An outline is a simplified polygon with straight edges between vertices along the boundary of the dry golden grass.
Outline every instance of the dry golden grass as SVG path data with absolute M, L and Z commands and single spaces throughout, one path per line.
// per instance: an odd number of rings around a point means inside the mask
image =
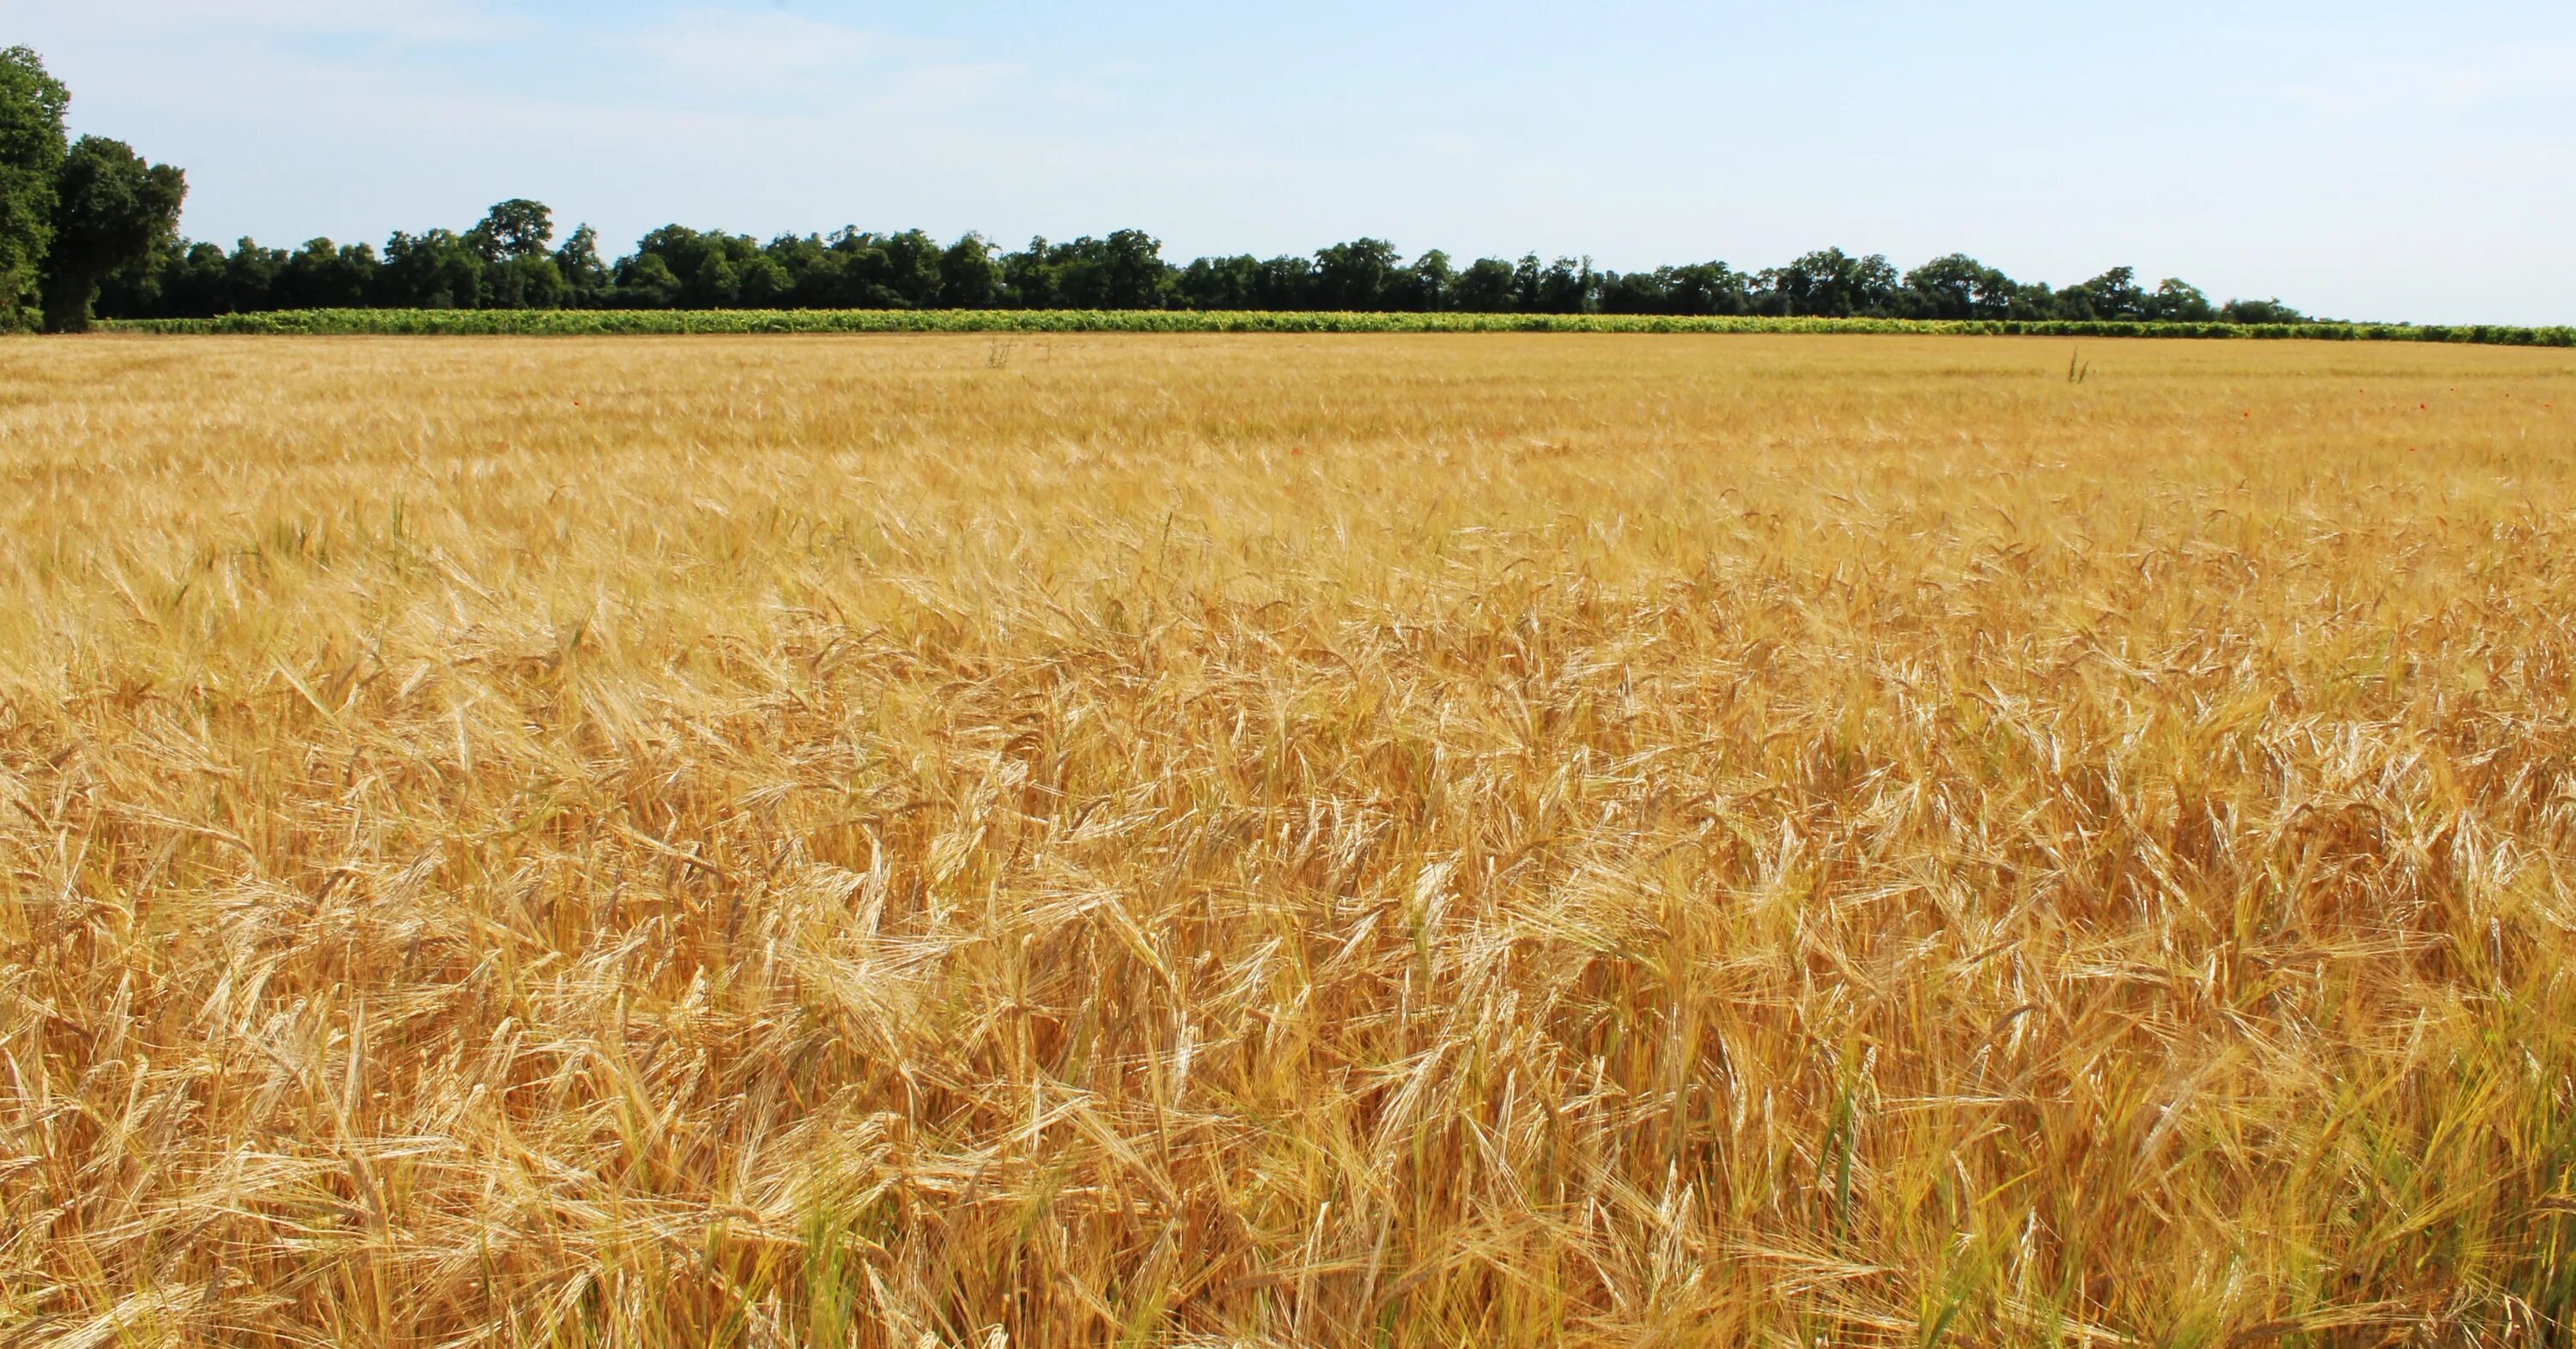
M 2107 344 L 2073 385 L 2062 340 L 1484 337 L 365 341 L 110 339 L 0 349 L 0 1337 L 27 1344 L 1075 1345 L 2545 1343 L 2576 1318 L 2576 893 L 2576 354 L 2253 342 Z

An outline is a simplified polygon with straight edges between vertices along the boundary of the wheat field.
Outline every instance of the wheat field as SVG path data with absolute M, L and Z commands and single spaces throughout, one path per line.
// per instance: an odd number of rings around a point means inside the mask
M 1490 336 L 594 339 L 103 338 L 0 348 L 0 1341 L 15 1345 L 1127 1346 L 2551 1344 L 2576 1332 L 2576 389 L 2576 352 L 2402 346 L 1957 338 Z

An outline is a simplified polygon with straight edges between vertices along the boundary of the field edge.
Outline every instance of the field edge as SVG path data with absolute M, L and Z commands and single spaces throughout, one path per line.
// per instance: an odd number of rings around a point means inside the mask
M 2576 348 L 2576 326 L 2418 325 L 2340 323 L 2260 324 L 1641 315 L 1128 310 L 383 310 L 317 309 L 178 319 L 101 319 L 100 332 L 175 335 L 429 336 L 521 335 L 536 336 L 909 333 L 1415 333 L 1852 334 L 2269 340 L 2403 341 Z

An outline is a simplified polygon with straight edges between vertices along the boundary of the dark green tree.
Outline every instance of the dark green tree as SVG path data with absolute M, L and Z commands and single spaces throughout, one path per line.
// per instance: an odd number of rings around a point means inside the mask
M 1057 308 L 1056 267 L 1050 262 L 1051 246 L 1043 236 L 1036 236 L 1023 249 L 1004 253 L 1000 259 L 1005 307 L 1020 309 Z
M 238 239 L 231 256 L 221 259 L 222 270 L 215 300 L 215 312 L 254 312 L 276 307 L 279 282 L 286 272 L 290 259 L 284 250 L 264 248 L 248 237 Z
M 1909 308 L 1912 316 L 1942 319 L 2000 319 L 2010 317 L 2019 287 L 2007 275 L 1960 252 L 1931 260 L 1905 274 L 1904 283 L 1914 302 Z
M 1315 303 L 1326 310 L 1367 311 L 1382 309 L 1391 279 L 1400 271 L 1403 262 L 1393 246 L 1385 240 L 1366 237 L 1325 248 L 1315 254 L 1317 264 Z
M 2216 318 L 2216 308 L 2202 291 L 2178 278 L 2165 278 L 2145 301 L 2146 317 L 2156 321 L 2205 322 Z
M 484 262 L 475 305 L 510 309 L 553 308 L 563 304 L 570 286 L 549 251 L 554 235 L 552 212 L 544 203 L 516 197 L 490 206 L 484 218 L 463 235 L 465 242 Z
M 618 303 L 634 307 L 726 308 L 740 302 L 741 270 L 762 252 L 753 238 L 716 231 L 702 232 L 674 224 L 653 230 L 638 241 L 637 252 L 617 264 Z
M 992 246 L 979 234 L 969 233 L 958 240 L 941 254 L 938 265 L 940 281 L 940 304 L 948 308 L 963 309 L 992 307 L 1000 293 L 1003 280 L 1001 269 L 994 259 Z
M 1497 258 L 1482 258 L 1471 264 L 1458 275 L 1451 287 L 1451 303 L 1457 309 L 1469 312 L 1509 312 L 1517 308 L 1517 273 L 1512 263 Z
M 116 271 L 103 280 L 93 310 L 100 315 L 122 317 L 154 317 L 167 315 L 172 301 L 169 283 L 183 265 L 190 244 L 174 236 L 156 245 L 145 258 Z
M 1294 311 L 1312 309 L 1316 304 L 1316 265 L 1311 258 L 1298 255 L 1282 255 L 1260 263 L 1256 271 L 1253 301 L 1256 308 Z
M 825 302 L 843 307 L 881 309 L 923 309 L 937 307 L 945 285 L 943 262 L 946 251 L 926 233 L 917 229 L 888 234 L 864 232 L 848 226 L 832 235 L 828 247 L 839 283 Z M 770 246 L 773 255 L 794 241 L 781 239 Z
M 2220 310 L 2220 317 L 2226 322 L 2248 324 L 2295 324 L 2309 321 L 2304 313 L 2274 298 L 2270 299 L 2232 299 Z
M 1182 308 L 1209 311 L 1255 309 L 1260 291 L 1262 264 L 1255 256 L 1244 255 L 1197 258 L 1177 274 L 1174 284 L 1175 303 Z
M 845 276 L 853 261 L 852 255 L 835 250 L 818 235 L 809 234 L 801 236 L 783 235 L 774 238 L 762 250 L 763 256 L 779 264 L 791 278 L 791 288 L 779 303 L 786 307 L 829 308 L 840 304 L 849 288 Z
M 1593 268 L 1590 258 L 1579 259 L 1560 257 L 1539 274 L 1535 297 L 1528 307 L 1535 312 L 1565 314 L 1593 312 L 1597 309 L 1601 277 Z
M 384 254 L 379 303 L 389 308 L 466 309 L 482 306 L 486 263 L 483 253 L 466 237 L 445 229 L 433 229 L 416 236 L 398 231 L 388 241 Z
M 1661 314 L 1670 312 L 1669 268 L 1652 272 L 1609 273 L 1604 277 L 1599 299 L 1602 312 L 1617 314 Z
M 1179 291 L 1180 274 L 1160 257 L 1160 242 L 1140 230 L 1119 230 L 1104 238 L 1085 236 L 1066 243 L 1051 244 L 1042 238 L 1033 239 L 1027 248 L 1001 258 L 1005 303 L 1015 308 L 1148 309 L 1165 307 Z
M 1105 240 L 1098 241 L 1088 256 L 1093 268 L 1090 278 L 1097 287 L 1088 306 L 1109 309 L 1148 309 L 1165 307 L 1172 268 L 1160 257 L 1160 241 L 1142 231 L 1127 229 L 1112 232 Z
M 282 308 L 352 308 L 365 306 L 376 291 L 381 264 L 373 247 L 364 243 L 342 247 L 325 237 L 309 241 L 291 257 L 274 284 L 272 300 Z
M 679 303 L 683 288 L 681 281 L 667 259 L 659 253 L 646 252 L 621 261 L 616 273 L 615 297 L 618 305 L 630 308 L 672 308 Z
M 737 270 L 737 295 L 739 303 L 748 308 L 784 308 L 791 305 L 795 279 L 781 262 L 765 253 L 747 260 Z
M 527 309 L 560 308 L 566 302 L 568 287 L 552 257 L 542 252 L 532 256 L 511 256 L 485 269 L 480 303 L 487 308 Z
M 46 328 L 55 332 L 86 332 L 101 281 L 110 274 L 147 258 L 156 246 L 174 238 L 186 190 L 185 174 L 173 166 L 149 164 L 121 141 L 86 135 L 71 147 L 58 174 L 51 246 L 44 266 L 43 301 Z
M 1445 252 L 1433 248 L 1418 257 L 1410 267 L 1391 276 L 1382 294 L 1386 308 L 1403 312 L 1435 312 L 1446 308 L 1455 274 L 1453 264 Z
M 2146 317 L 2148 294 L 2136 283 L 2134 267 L 2120 266 L 2078 285 L 2070 286 L 2056 293 L 2056 317 L 2081 321 L 2113 321 L 2136 320 Z
M 64 119 L 69 100 L 68 90 L 48 73 L 37 53 L 20 45 L 0 51 L 0 331 L 24 330 L 39 321 L 34 305 L 53 233 L 60 174 L 67 155 Z
M 726 250 L 718 247 L 702 254 L 698 265 L 688 274 L 683 292 L 683 300 L 690 308 L 729 308 L 738 303 L 740 296 L 740 273 Z
M 539 202 L 519 197 L 491 205 L 482 221 L 470 229 L 465 237 L 488 262 L 545 257 L 555 233 L 550 208 Z
M 1839 317 L 1886 314 L 1896 306 L 1901 278 L 1884 256 L 1853 257 L 1834 247 L 1805 254 L 1785 267 L 1764 272 L 1760 279 L 1767 293 L 1765 311 L 1786 315 Z
M 1670 312 L 1689 315 L 1741 315 L 1749 312 L 1748 278 L 1721 261 L 1669 268 L 1666 288 Z
M 611 274 L 598 252 L 598 233 L 588 224 L 579 225 L 555 253 L 553 260 L 566 289 L 566 303 L 585 306 L 600 303 L 606 296 L 611 284 Z

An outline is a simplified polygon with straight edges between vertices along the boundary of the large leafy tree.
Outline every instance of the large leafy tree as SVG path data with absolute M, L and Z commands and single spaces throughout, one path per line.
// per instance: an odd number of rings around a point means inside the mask
M 514 259 L 531 259 L 545 256 L 555 236 L 551 209 L 542 203 L 520 197 L 491 205 L 482 221 L 467 232 L 466 239 L 490 262 Z
M 2059 317 L 2072 320 L 2118 321 L 2139 319 L 2146 316 L 2148 293 L 2136 283 L 2134 267 L 2123 266 L 2114 268 L 2094 278 L 2058 292 L 2056 301 Z
M 1737 315 L 1747 312 L 1750 302 L 1748 291 L 1749 279 L 1721 261 L 1667 268 L 1667 291 L 1673 312 L 1694 315 Z
M 117 269 L 143 261 L 175 235 L 186 188 L 184 173 L 173 166 L 150 164 L 121 141 L 86 135 L 69 148 L 58 175 L 51 245 L 45 264 L 42 288 L 45 326 L 52 332 L 85 332 L 101 281 Z
M 1241 310 L 1253 308 L 1260 290 L 1261 262 L 1251 255 L 1199 257 L 1176 275 L 1175 296 L 1181 307 L 1199 310 Z
M 393 306 L 438 309 L 479 307 L 482 303 L 487 265 L 483 254 L 468 237 L 443 229 L 432 229 L 416 235 L 397 231 L 386 244 L 380 280 L 383 302 Z
M 598 251 L 598 234 L 588 223 L 577 227 L 552 257 L 558 273 L 565 285 L 568 301 L 579 304 L 596 304 L 610 288 L 610 274 Z
M 1918 316 L 1942 319 L 1998 319 L 2011 317 L 2019 287 L 2009 276 L 1960 252 L 1931 260 L 1905 274 L 1904 281 L 1915 300 Z
M 985 308 L 993 304 L 1001 289 L 1002 273 L 993 256 L 992 246 L 978 234 L 970 232 L 959 239 L 941 254 L 938 264 L 940 280 L 940 303 L 951 308 Z
M 1317 251 L 1316 301 L 1325 308 L 1356 311 L 1374 310 L 1382 307 L 1391 278 L 1399 272 L 1402 262 L 1394 247 L 1386 240 L 1364 237 L 1353 241 L 1334 245 Z
M 1449 255 L 1434 248 L 1420 255 L 1410 268 L 1391 277 L 1383 295 L 1388 308 L 1411 312 L 1437 311 L 1445 307 L 1455 271 Z
M 1594 269 L 1589 258 L 1579 259 L 1560 257 L 1539 275 L 1536 301 L 1529 307 L 1539 312 L 1565 314 L 1589 312 L 1596 307 L 1601 277 Z
M 1301 255 L 1283 255 L 1260 262 L 1256 278 L 1255 303 L 1259 308 L 1283 310 L 1305 310 L 1315 307 L 1316 264 L 1309 258 Z
M 563 303 L 570 287 L 557 260 L 549 254 L 555 232 L 551 209 L 541 202 L 516 197 L 490 206 L 483 220 L 466 232 L 463 240 L 485 262 L 476 303 L 493 308 L 553 308 Z
M 373 246 L 363 243 L 339 247 L 329 238 L 315 238 L 291 255 L 273 286 L 278 297 L 294 308 L 354 308 L 366 305 L 380 284 L 381 263 Z
M 1458 275 L 1451 287 L 1452 303 L 1459 309 L 1472 312 L 1507 312 L 1517 307 L 1516 273 L 1513 264 L 1497 258 L 1483 258 L 1472 263 Z
M 48 73 L 36 53 L 20 45 L 0 51 L 0 332 L 30 327 L 34 317 L 30 302 L 34 299 L 53 234 L 59 175 L 66 157 L 64 118 L 69 102 L 68 90 Z
M 2146 317 L 2153 320 L 2170 321 L 2204 322 L 2209 320 L 2218 312 L 2205 294 L 2196 287 L 2178 278 L 2166 278 L 2146 300 Z
M 1807 253 L 1784 267 L 1763 272 L 1772 303 L 1782 314 L 1802 316 L 1845 316 L 1887 313 L 1893 306 L 1901 283 L 1897 272 L 1884 256 L 1853 257 L 1837 247 Z

